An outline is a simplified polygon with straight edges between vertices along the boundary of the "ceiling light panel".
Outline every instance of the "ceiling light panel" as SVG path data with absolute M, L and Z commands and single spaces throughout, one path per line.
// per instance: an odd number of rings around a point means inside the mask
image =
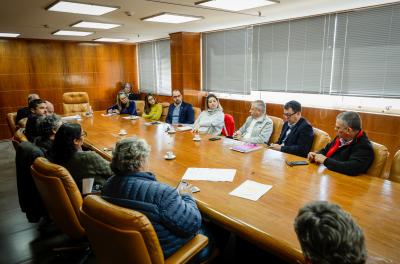
M 60 30 L 57 31 L 51 34 L 54 34 L 52 35 L 67 36 L 87 36 L 93 34 L 94 32 L 77 31 Z
M 74 27 L 85 28 L 102 29 L 110 29 L 121 26 L 120 24 L 103 23 L 95 22 L 91 22 L 81 21 L 83 22 L 79 22 L 71 26 Z
M 52 11 L 63 12 L 80 14 L 95 15 L 99 16 L 113 11 L 118 9 L 118 7 L 101 6 L 99 5 L 87 4 L 71 2 L 63 1 L 59 1 L 47 8 L 48 11 Z
M 17 37 L 21 34 L 17 33 L 0 33 L 0 37 L 4 37 L 13 38 Z
M 269 5 L 278 3 L 276 1 L 258 0 L 245 0 L 247 1 L 239 0 L 211 0 L 207 1 L 199 1 L 194 4 L 198 5 L 219 9 L 221 9 L 233 11 L 238 11 L 250 9 Z
M 104 42 L 121 42 L 126 40 L 128 39 L 114 38 L 98 38 L 100 39 L 96 39 L 93 41 Z
M 172 24 L 184 23 L 192 21 L 203 19 L 203 17 L 177 14 L 169 13 L 161 13 L 156 15 L 148 17 L 143 18 L 140 20 L 153 22 L 168 23 L 174 23 Z

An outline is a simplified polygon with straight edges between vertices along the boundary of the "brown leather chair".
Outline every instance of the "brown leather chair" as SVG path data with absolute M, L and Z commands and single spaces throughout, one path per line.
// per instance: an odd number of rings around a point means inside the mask
M 27 119 L 29 118 L 25 117 L 27 118 L 23 118 L 18 121 L 17 128 L 24 128 L 26 127 Z
M 15 150 L 17 150 L 19 143 L 23 142 L 24 141 L 28 141 L 28 140 L 24 133 L 25 128 L 18 128 L 20 129 L 16 130 L 13 136 L 12 141 L 13 146 Z
M 11 135 L 15 135 L 14 134 L 17 129 L 16 121 L 16 117 L 17 113 L 15 112 L 11 112 L 13 113 L 7 113 L 7 121 L 10 131 Z
M 283 119 L 282 119 L 278 117 L 272 116 L 268 116 L 273 122 L 273 131 L 270 138 L 269 143 L 276 143 L 279 139 L 280 134 L 284 123 Z
M 111 204 L 100 197 L 93 195 L 89 195 L 84 200 L 80 213 L 81 222 L 85 229 L 93 250 L 99 263 L 138 263 L 142 264 L 175 263 L 186 263 L 197 253 L 206 246 L 208 242 L 208 238 L 200 234 L 197 235 L 190 241 L 171 256 L 165 260 L 155 231 L 151 223 L 145 215 L 136 211 Z
M 368 170 L 366 174 L 376 177 L 383 177 L 382 174 L 383 174 L 383 170 L 387 161 L 389 154 L 388 150 L 385 146 L 372 141 L 371 142 L 373 147 L 374 155 L 374 160 L 372 164 Z
M 162 114 L 160 118 L 160 121 L 165 122 L 166 118 L 167 117 L 170 103 L 166 102 L 162 102 L 160 103 L 162 106 Z
M 314 137 L 312 146 L 310 151 L 312 152 L 316 152 L 320 150 L 326 146 L 331 140 L 330 136 L 326 132 L 321 130 L 317 128 L 313 128 L 314 133 Z
M 389 177 L 389 180 L 397 182 L 400 182 L 400 150 L 398 150 L 395 155 L 392 161 Z
M 138 117 L 139 116 L 141 116 L 143 114 L 144 110 L 144 100 L 135 100 L 136 109 Z
M 89 110 L 89 98 L 87 93 L 85 92 L 68 92 L 63 94 L 63 106 L 64 114 L 72 114 L 77 113 L 88 112 Z
M 194 115 L 194 121 L 197 120 L 197 119 L 201 112 L 201 109 L 197 107 L 193 107 Z
M 69 172 L 64 167 L 51 163 L 46 158 L 39 157 L 34 162 L 31 168 L 31 172 L 37 187 L 37 188 L 48 211 L 58 228 L 68 236 L 74 239 L 78 239 L 85 236 L 85 230 L 81 225 L 78 217 L 79 209 L 82 205 L 83 200 L 80 192 L 75 182 Z

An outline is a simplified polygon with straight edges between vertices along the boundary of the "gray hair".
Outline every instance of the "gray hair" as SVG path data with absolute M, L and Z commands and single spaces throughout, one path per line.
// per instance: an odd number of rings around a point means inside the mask
M 265 105 L 264 101 L 260 100 L 257 100 L 251 103 L 264 114 L 266 113 L 266 103 Z
M 34 93 L 33 94 L 29 94 L 28 97 L 28 105 L 29 103 L 29 102 L 36 99 L 40 99 L 39 95 Z
M 113 152 L 113 157 L 110 166 L 113 172 L 117 175 L 125 175 L 129 173 L 136 172 L 140 171 L 149 156 L 151 148 L 145 140 L 137 137 L 131 137 L 129 138 L 123 139 L 117 142 L 115 148 Z
M 50 114 L 52 115 L 45 116 L 41 116 L 38 118 L 37 125 L 38 131 L 40 136 L 45 139 L 56 133 L 62 124 L 62 120 L 61 120 L 60 116 L 59 116 L 55 114 Z
M 367 257 L 363 232 L 357 224 L 348 213 L 342 210 L 340 206 L 323 201 L 316 201 L 308 204 L 301 208 L 295 220 L 294 227 L 302 249 L 305 258 L 308 258 L 312 263 L 327 264 L 364 264 Z
M 339 113 L 336 119 L 341 121 L 348 127 L 349 127 L 354 130 L 361 130 L 361 128 L 362 124 L 361 119 L 358 113 L 350 111 Z

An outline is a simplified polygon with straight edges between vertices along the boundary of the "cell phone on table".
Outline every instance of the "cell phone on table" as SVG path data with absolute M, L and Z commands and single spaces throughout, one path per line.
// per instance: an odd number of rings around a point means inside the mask
M 293 166 L 307 165 L 309 164 L 308 161 L 304 160 L 300 161 L 286 161 L 286 163 L 287 165 L 292 167 Z
M 213 137 L 208 139 L 211 141 L 214 141 L 222 139 L 219 137 Z

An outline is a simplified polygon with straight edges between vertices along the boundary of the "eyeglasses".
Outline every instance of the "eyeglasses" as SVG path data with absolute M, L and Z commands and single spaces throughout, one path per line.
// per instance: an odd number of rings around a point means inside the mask
M 291 113 L 283 113 L 284 116 L 289 117 L 290 117 L 298 113 L 299 112 L 295 112 L 293 113 L 289 114 Z
M 176 95 L 178 96 L 173 96 L 173 98 L 178 98 L 182 96 L 180 95 Z
M 86 131 L 82 131 L 81 136 L 82 137 L 83 137 L 87 136 L 87 132 Z

